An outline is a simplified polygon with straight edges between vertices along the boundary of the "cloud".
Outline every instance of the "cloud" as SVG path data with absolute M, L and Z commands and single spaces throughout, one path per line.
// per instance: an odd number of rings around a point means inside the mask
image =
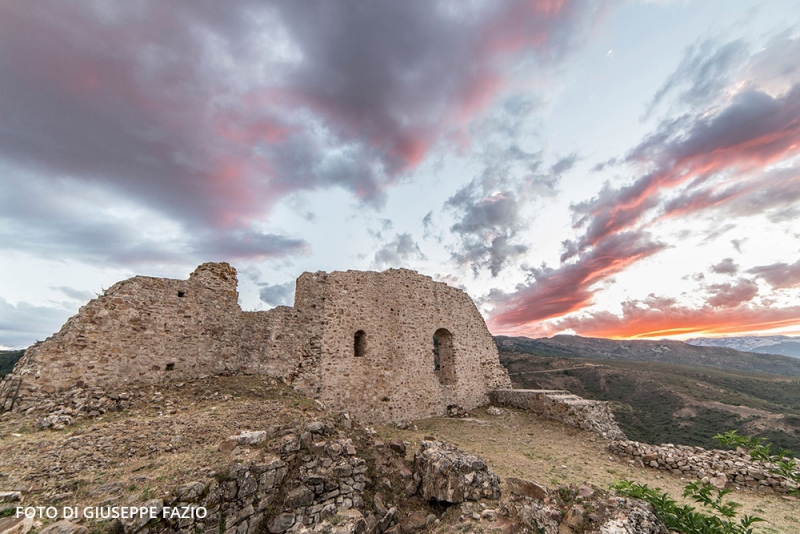
M 394 239 L 390 242 L 383 244 L 376 252 L 374 257 L 373 266 L 378 269 L 384 269 L 388 267 L 400 267 L 406 264 L 407 261 L 414 259 L 424 260 L 426 257 L 422 252 L 417 243 L 408 232 L 401 234 L 396 234 Z
M 12 348 L 25 348 L 38 340 L 44 340 L 58 330 L 77 310 L 63 307 L 37 306 L 26 302 L 20 302 L 16 304 L 11 304 L 0 296 L 0 346 Z
M 730 283 L 712 284 L 706 288 L 712 295 L 706 300 L 710 306 L 728 308 L 735 307 L 743 303 L 751 301 L 758 293 L 758 287 L 756 283 L 751 280 L 741 278 L 734 284 Z
M 714 100 L 729 84 L 736 71 L 735 67 L 740 66 L 746 58 L 747 46 L 743 40 L 737 40 L 722 44 L 716 43 L 711 39 L 687 48 L 681 62 L 675 72 L 670 76 L 656 93 L 647 109 L 646 115 L 650 114 L 657 105 L 661 103 L 668 94 L 678 91 L 683 86 L 677 98 L 678 103 L 695 107 L 705 105 Z
M 650 226 L 669 218 L 685 217 L 713 211 L 722 219 L 762 214 L 773 221 L 791 220 L 798 212 L 800 197 L 800 171 L 792 161 L 800 152 L 800 82 L 785 86 L 785 91 L 772 93 L 752 83 L 742 83 L 737 65 L 750 65 L 752 60 L 742 60 L 743 43 L 737 42 L 721 47 L 704 46 L 689 51 L 683 65 L 654 97 L 656 104 L 682 86 L 689 87 L 677 95 L 678 101 L 691 102 L 693 107 L 678 116 L 664 120 L 620 161 L 637 174 L 631 183 L 617 187 L 607 183 L 594 198 L 572 205 L 574 227 L 579 235 L 564 242 L 560 267 L 532 271 L 533 278 L 510 293 L 498 298 L 499 306 L 491 312 L 489 324 L 501 331 L 535 332 L 545 320 L 577 312 L 590 305 L 598 282 L 667 246 L 652 241 L 642 254 L 632 254 L 618 247 L 621 236 L 640 236 Z M 757 296 L 758 288 L 753 280 L 740 279 L 735 283 L 709 285 L 708 307 L 739 308 Z M 789 266 L 767 267 L 757 274 L 782 284 L 793 283 Z M 564 320 L 550 323 L 577 330 L 593 322 Z M 593 314 L 594 319 L 616 324 L 613 315 Z M 783 40 L 775 44 L 794 49 L 795 41 Z M 630 327 L 619 325 L 622 332 L 634 332 Z M 713 230 L 720 233 L 729 229 L 729 225 Z M 605 251 L 609 251 L 601 262 L 596 259 Z
M 528 246 L 521 242 L 521 233 L 531 222 L 527 215 L 536 201 L 555 196 L 560 177 L 573 167 L 577 159 L 577 154 L 571 154 L 556 160 L 549 168 L 545 168 L 541 154 L 524 150 L 515 141 L 516 132 L 512 132 L 509 144 L 501 148 L 494 142 L 488 143 L 480 157 L 483 168 L 481 174 L 459 190 L 445 202 L 444 208 L 453 212 L 457 220 L 449 229 L 459 240 L 452 250 L 451 257 L 458 265 L 471 267 L 476 276 L 484 268 L 494 277 L 528 251 Z M 492 117 L 494 121 L 503 122 L 502 116 Z
M 584 1 L 476 3 L 456 8 L 447 1 L 369 2 L 356 7 L 340 0 L 302 4 L 289 0 L 266 3 L 248 0 L 225 6 L 206 3 L 119 2 L 68 3 L 46 0 L 30 7 L 6 2 L 0 8 L 0 117 L 0 159 L 11 171 L 8 189 L 21 200 L 19 224 L 38 226 L 27 236 L 41 240 L 30 251 L 44 250 L 69 238 L 73 250 L 91 245 L 89 233 L 103 236 L 110 257 L 126 256 L 115 237 L 138 232 L 135 223 L 92 221 L 76 235 L 58 226 L 80 224 L 83 215 L 67 214 L 49 224 L 23 213 L 53 196 L 46 186 L 40 196 L 27 196 L 23 178 L 32 175 L 55 188 L 65 179 L 102 192 L 117 203 L 145 207 L 177 227 L 184 236 L 191 232 L 208 238 L 189 247 L 214 256 L 237 254 L 258 257 L 302 253 L 305 248 L 287 237 L 260 231 L 276 203 L 294 193 L 335 187 L 345 189 L 367 206 L 381 207 L 387 190 L 414 170 L 435 147 L 449 142 L 455 130 L 468 137 L 467 125 L 514 82 L 508 74 L 515 65 L 540 65 L 558 61 L 580 40 L 603 7 Z M 169 256 L 175 242 L 138 239 L 145 256 Z M 80 203 L 80 195 L 67 191 L 67 200 Z M 112 237 L 106 226 L 117 227 Z M 0 213 L 12 204 L 4 201 Z
M 260 300 L 271 306 L 291 306 L 294 300 L 295 286 L 295 282 L 291 281 L 283 284 L 258 284 L 262 287 L 259 292 L 259 296 Z
M 577 311 L 590 305 L 601 284 L 633 264 L 662 250 L 666 245 L 651 239 L 646 233 L 629 233 L 619 233 L 602 241 L 598 246 L 583 254 L 573 263 L 563 265 L 557 269 L 543 267 L 530 269 L 532 281 L 517 288 L 516 292 L 506 295 L 498 295 L 494 300 L 495 307 L 491 314 L 489 325 L 493 332 L 512 331 L 521 327 Z
M 660 337 L 685 334 L 709 334 L 731 335 L 786 326 L 796 324 L 800 311 L 800 306 L 777 308 L 766 305 L 756 305 L 748 304 L 724 308 L 716 308 L 711 306 L 691 307 L 678 304 L 675 299 L 651 295 L 643 300 L 627 300 L 623 302 L 621 316 L 607 311 L 579 314 L 541 325 L 532 335 L 550 335 L 570 328 L 584 336 L 622 338 L 637 337 Z
M 728 274 L 732 275 L 738 273 L 738 267 L 732 258 L 725 258 L 718 263 L 711 266 L 711 271 L 718 274 Z
M 63 286 L 58 287 L 52 287 L 50 288 L 61 292 L 71 299 L 83 302 L 86 302 L 96 297 L 97 296 L 93 292 L 84 290 L 79 290 L 71 287 Z
M 127 266 L 154 263 L 183 265 L 215 260 L 272 259 L 308 253 L 308 245 L 304 240 L 247 227 L 224 229 L 186 225 L 164 217 L 157 211 L 139 206 L 108 191 L 99 190 L 76 181 L 63 179 L 52 185 L 45 180 L 25 175 L 26 180 L 0 182 L 0 221 L 0 247 L 10 251 L 15 250 L 51 258 L 70 258 L 96 264 Z
M 790 264 L 781 262 L 763 266 L 759 266 L 749 269 L 748 273 L 754 274 L 758 277 L 763 279 L 775 289 L 800 287 L 800 259 L 796 263 Z
M 528 247 L 521 244 L 512 244 L 510 241 L 523 226 L 524 222 L 520 204 L 512 191 L 505 191 L 486 198 L 452 197 L 446 204 L 459 210 L 462 219 L 451 227 L 451 231 L 461 236 L 463 245 L 452 255 L 458 264 L 471 265 L 475 271 L 487 266 L 495 277 L 507 263 L 526 252 Z

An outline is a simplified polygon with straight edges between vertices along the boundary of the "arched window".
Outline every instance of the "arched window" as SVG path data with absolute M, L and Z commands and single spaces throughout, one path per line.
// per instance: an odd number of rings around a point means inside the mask
M 441 328 L 434 333 L 433 338 L 434 371 L 440 383 L 446 385 L 451 384 L 455 384 L 456 380 L 454 351 L 453 346 L 453 336 L 447 329 Z
M 362 330 L 360 330 L 355 333 L 354 338 L 354 355 L 357 357 L 364 357 L 366 354 L 366 333 Z

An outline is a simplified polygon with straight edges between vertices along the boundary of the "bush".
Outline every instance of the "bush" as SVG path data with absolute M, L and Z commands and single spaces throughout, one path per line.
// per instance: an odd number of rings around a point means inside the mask
M 722 503 L 723 498 L 731 490 L 724 489 L 718 490 L 709 484 L 694 482 L 685 487 L 683 496 L 691 498 L 705 507 L 713 510 L 717 514 L 708 514 L 698 511 L 690 505 L 680 505 L 668 495 L 657 488 L 653 489 L 645 485 L 624 480 L 613 483 L 611 488 L 625 496 L 646 501 L 654 507 L 655 515 L 671 530 L 686 534 L 750 534 L 754 532 L 752 525 L 764 519 L 747 515 L 736 521 L 736 511 L 740 504 L 733 502 Z

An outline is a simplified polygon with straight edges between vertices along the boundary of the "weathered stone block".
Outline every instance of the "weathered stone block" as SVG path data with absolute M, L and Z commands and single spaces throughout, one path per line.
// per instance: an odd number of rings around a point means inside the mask
M 419 491 L 423 499 L 454 503 L 458 503 L 467 500 L 478 500 L 482 498 L 500 499 L 500 478 L 490 471 L 483 460 L 478 456 L 465 453 L 454 446 L 440 441 L 423 441 L 415 456 L 415 471 L 421 479 Z

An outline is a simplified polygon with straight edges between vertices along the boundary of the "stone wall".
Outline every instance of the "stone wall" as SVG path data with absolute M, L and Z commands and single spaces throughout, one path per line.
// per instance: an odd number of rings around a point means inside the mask
M 720 488 L 737 486 L 770 493 L 774 492 L 783 493 L 794 487 L 792 482 L 778 475 L 770 473 L 770 464 L 752 460 L 746 451 L 708 450 L 698 447 L 668 444 L 654 445 L 625 440 L 618 440 L 610 443 L 608 447 L 611 452 L 624 457 L 632 458 L 636 464 L 702 480 L 711 483 Z
M 297 284 L 296 307 L 310 315 L 317 310 L 321 329 L 312 333 L 320 338 L 319 397 L 328 407 L 351 410 L 366 421 L 396 420 L 421 418 L 445 413 L 447 406 L 455 404 L 468 409 L 487 404 L 489 391 L 496 388 L 510 388 L 510 380 L 499 362 L 496 346 L 477 309 L 466 293 L 406 269 L 391 269 L 381 273 L 349 271 L 345 272 L 303 274 Z M 436 371 L 434 361 L 434 333 L 449 332 L 450 360 L 446 362 L 444 342 L 440 342 L 440 370 Z M 363 342 L 363 355 L 356 356 L 355 337 L 360 331 Z
M 625 439 L 625 435 L 617 424 L 607 402 L 584 399 L 565 390 L 528 390 L 515 389 L 511 390 L 496 390 L 491 392 L 490 396 L 492 404 L 499 406 L 510 406 L 531 411 L 546 418 L 556 420 L 568 425 L 592 431 L 611 439 Z
M 367 421 L 380 422 L 444 414 L 448 405 L 456 404 L 468 409 L 487 403 L 489 390 L 510 387 L 510 381 L 499 360 L 494 341 L 468 294 L 410 270 L 392 269 L 382 273 L 353 271 L 305 273 L 298 279 L 294 307 L 283 306 L 264 312 L 243 312 L 238 305 L 236 270 L 226 263 L 212 263 L 200 265 L 185 281 L 138 276 L 118 283 L 87 304 L 53 336 L 29 348 L 12 373 L 0 385 L 0 411 L 9 407 L 18 383 L 22 382 L 15 410 L 25 410 L 55 394 L 78 388 L 98 388 L 109 393 L 132 384 L 152 383 L 170 378 L 241 372 L 282 378 L 306 395 L 318 398 L 330 407 L 351 412 Z M 440 333 L 440 369 L 435 369 L 434 334 Z M 361 335 L 361 354 L 356 355 L 355 336 Z

